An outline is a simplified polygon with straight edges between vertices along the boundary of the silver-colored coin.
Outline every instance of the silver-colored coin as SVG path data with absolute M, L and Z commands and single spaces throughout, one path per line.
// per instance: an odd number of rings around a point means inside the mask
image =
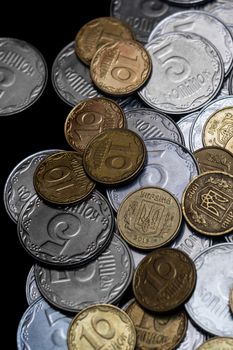
M 32 266 L 29 272 L 26 282 L 26 298 L 29 305 L 30 305 L 34 302 L 41 297 L 41 293 L 40 293 L 35 280 L 34 267 L 35 266 Z
M 215 99 L 217 99 L 221 97 L 225 97 L 230 95 L 228 94 L 230 94 L 228 89 L 229 87 L 229 74 L 224 80 L 221 88 Z
M 129 96 L 128 101 L 127 99 L 127 104 L 124 105 L 122 109 L 123 109 L 124 112 L 127 112 L 128 110 L 142 108 L 147 108 L 147 105 L 144 103 L 143 102 L 139 97 L 139 96 L 135 94 L 136 95 Z
M 191 297 L 185 306 L 189 315 L 196 324 L 209 333 L 219 336 L 226 336 L 233 337 L 233 319 L 231 313 L 230 314 L 229 301 L 230 289 L 232 288 L 233 278 L 233 269 L 231 268 L 233 259 L 233 243 L 225 243 L 223 244 L 214 245 L 206 250 L 196 257 L 194 261 L 197 271 L 197 281 L 195 289 Z
M 114 222 L 113 214 L 110 206 L 104 196 L 97 191 L 93 191 L 87 199 L 74 205 L 55 207 L 44 202 L 36 195 L 30 198 L 21 211 L 18 222 L 18 234 L 20 241 L 27 252 L 39 261 L 58 266 L 72 266 L 86 263 L 91 259 L 98 255 L 105 247 L 111 238 Z
M 229 97 L 224 97 L 213 101 L 203 108 L 194 121 L 191 127 L 190 134 L 190 147 L 192 151 L 194 151 L 200 148 L 204 147 L 202 140 L 202 131 L 206 121 L 207 121 L 209 117 L 217 111 L 222 109 L 226 107 L 230 107 L 233 106 L 233 96 L 227 96 Z
M 196 113 L 189 114 L 185 116 L 182 117 L 177 123 L 183 135 L 185 141 L 185 145 L 189 150 L 190 148 L 189 141 L 190 129 L 192 124 L 194 120 L 198 114 L 198 112 L 194 112 Z
M 24 205 L 29 199 L 33 195 L 36 193 L 33 183 L 33 176 L 36 168 L 43 159 L 50 155 L 59 151 L 60 150 L 44 150 L 31 155 L 20 162 L 12 171 L 8 177 L 4 189 L 4 204 L 7 212 L 10 217 L 14 222 L 18 222 L 18 217 Z
M 54 270 L 45 268 L 38 265 L 35 266 L 35 274 L 37 283 L 42 294 L 46 299 L 56 307 L 71 312 L 77 312 L 90 305 L 102 303 L 115 303 L 119 300 L 131 281 L 134 269 L 132 256 L 126 243 L 115 233 L 110 244 L 104 252 L 94 261 L 88 264 L 83 267 L 70 270 Z
M 20 112 L 34 103 L 42 93 L 45 87 L 47 80 L 47 67 L 44 59 L 41 53 L 37 49 L 27 42 L 12 38 L 0 38 L 0 96 L 1 100 L 0 107 L 0 115 L 8 115 Z
M 185 32 L 191 32 L 199 35 L 210 41 L 216 48 L 219 52 L 223 61 L 224 65 L 225 75 L 229 73 L 232 67 L 233 63 L 233 39 L 230 32 L 224 23 L 214 16 L 205 12 L 199 11 L 190 11 L 192 10 L 176 13 L 166 18 L 162 21 L 154 28 L 149 37 L 148 42 L 153 41 L 157 37 L 162 34 L 170 32 L 174 32 L 178 31 Z
M 232 95 L 233 95 L 233 69 L 232 71 L 229 78 L 228 82 L 228 86 L 229 94 Z
M 136 178 L 128 184 L 120 187 L 107 189 L 107 195 L 113 208 L 117 211 L 124 198 L 129 194 L 142 187 L 156 186 L 167 189 L 169 191 L 181 202 L 182 195 L 185 188 L 191 180 L 191 179 L 199 174 L 199 167 L 194 157 L 187 148 L 173 141 L 164 139 L 155 139 L 151 140 L 145 141 L 145 145 L 147 150 L 147 159 L 144 168 Z
M 137 133 L 144 141 L 156 138 L 166 138 L 174 141 L 181 144 L 184 144 L 184 139 L 181 131 L 175 122 L 169 117 L 163 114 L 159 113 L 154 110 L 147 108 L 141 108 L 139 109 L 132 109 L 125 112 L 125 115 L 127 123 L 127 127 Z
M 137 267 L 142 260 L 147 254 L 148 252 L 138 250 L 131 246 L 129 247 L 132 254 L 135 268 Z
M 201 4 L 209 0 L 167 0 L 169 3 L 177 5 L 189 5 L 189 6 Z
M 156 110 L 170 114 L 181 114 L 190 113 L 200 108 L 213 98 L 221 88 L 224 76 L 224 69 L 221 56 L 211 43 L 202 37 L 192 33 L 172 32 L 161 35 L 145 46 L 151 56 L 152 62 L 152 73 L 146 85 L 138 92 L 140 96 L 145 102 Z
M 227 242 L 233 243 L 233 233 L 226 235 L 225 238 Z
M 211 1 L 209 4 L 205 5 L 204 10 L 209 12 L 214 15 L 220 19 L 227 25 L 233 25 L 233 15 L 232 17 L 233 9 L 233 5 L 232 0 L 214 0 L 216 1 Z
M 203 342 L 207 340 L 207 336 L 201 331 L 189 320 L 188 319 L 188 324 L 186 333 L 185 337 L 176 350 L 196 350 L 198 346 L 200 346 Z
M 67 334 L 68 328 L 73 318 L 67 316 L 63 314 L 57 310 L 53 309 L 43 298 L 37 299 L 37 301 L 30 305 L 23 315 L 20 321 L 17 332 L 17 346 L 18 350 L 34 350 L 38 349 L 49 350 L 68 350 L 67 341 Z

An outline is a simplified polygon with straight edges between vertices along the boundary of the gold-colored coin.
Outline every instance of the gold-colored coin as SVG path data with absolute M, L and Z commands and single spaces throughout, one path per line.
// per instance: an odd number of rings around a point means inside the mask
M 202 136 L 204 146 L 216 146 L 225 148 L 226 145 L 231 138 L 233 138 L 233 107 L 227 107 L 219 110 L 209 117 L 204 126 Z
M 194 178 L 186 188 L 182 198 L 182 208 L 184 216 L 189 225 L 193 227 L 197 232 L 207 235 L 220 236 L 228 233 L 233 230 L 233 176 L 226 173 L 216 171 L 214 172 L 210 172 L 204 173 Z
M 129 180 L 137 174 L 142 169 L 145 160 L 146 150 L 143 140 L 132 130 L 115 128 L 106 130 L 94 137 L 85 149 L 83 157 L 83 165 L 88 175 L 96 181 L 108 185 L 112 185 L 122 183 Z
M 99 305 L 93 305 L 82 310 L 73 320 L 68 330 L 68 346 L 69 350 L 118 349 L 134 350 L 136 342 L 136 332 L 133 323 L 127 314 L 116 306 L 104 304 Z
M 98 49 L 104 45 L 110 43 L 121 40 L 134 40 L 134 36 L 132 30 L 127 24 L 116 18 L 110 17 L 101 17 L 90 21 L 83 26 L 79 31 L 76 36 L 75 41 L 75 49 L 76 53 L 79 57 L 85 64 L 90 65 L 92 58 Z
M 133 292 L 139 304 L 149 310 L 159 312 L 165 312 L 173 310 L 180 306 L 189 298 L 193 291 L 196 283 L 196 269 L 194 264 L 187 254 L 177 249 L 169 248 L 159 248 L 147 255 L 139 264 L 135 272 L 133 280 Z
M 101 97 L 99 98 L 93 98 L 82 101 L 75 106 L 70 112 L 65 122 L 65 136 L 67 141 L 71 147 L 78 151 L 83 152 L 87 145 L 93 137 L 100 133 L 104 130 L 111 128 L 120 128 L 124 127 L 125 123 L 125 119 L 123 111 L 117 103 L 111 100 L 106 98 Z
M 231 138 L 230 138 L 225 146 L 225 149 L 229 151 L 229 153 L 230 151 L 232 155 L 233 153 L 233 137 Z
M 37 193 L 44 199 L 55 204 L 67 204 L 74 203 L 87 197 L 94 188 L 95 184 L 86 174 L 83 167 L 82 156 L 73 151 L 63 151 L 51 155 L 45 158 L 36 169 L 34 176 L 34 185 Z
M 151 59 L 145 48 L 140 44 L 135 41 L 119 41 L 114 43 L 105 45 L 96 52 L 91 62 L 91 77 L 94 83 L 99 89 L 108 94 L 117 95 L 124 95 L 129 94 L 139 89 L 148 79 L 151 71 Z
M 233 287 L 230 292 L 230 307 L 233 314 Z
M 193 153 L 195 157 L 197 160 L 201 173 L 212 171 L 220 171 L 228 173 L 232 175 L 233 175 L 233 154 L 223 148 L 212 146 L 208 146 L 210 147 L 206 147 L 199 149 Z
M 233 338 L 227 337 L 216 337 L 207 341 L 197 348 L 197 350 L 232 350 L 233 348 Z
M 169 315 L 162 315 L 148 312 L 144 309 L 134 300 L 125 310 L 131 319 L 135 327 L 137 340 L 135 350 L 148 350 L 155 349 L 170 350 L 176 348 L 180 343 L 183 339 L 186 333 L 187 325 L 187 317 L 185 312 L 179 312 Z
M 177 234 L 181 225 L 182 213 L 180 205 L 174 196 L 169 192 L 163 189 L 155 187 L 146 187 L 138 190 L 128 195 L 121 204 L 117 213 L 117 223 L 119 231 L 122 236 L 128 243 L 137 248 L 144 249 L 152 249 L 160 247 L 170 242 Z

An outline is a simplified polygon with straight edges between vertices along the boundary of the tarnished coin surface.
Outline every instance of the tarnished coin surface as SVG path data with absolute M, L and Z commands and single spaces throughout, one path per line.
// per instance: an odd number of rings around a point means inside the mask
M 29 305 L 41 297 L 41 294 L 38 288 L 36 283 L 34 269 L 34 265 L 33 265 L 30 270 L 26 281 L 26 298 Z
M 185 148 L 186 146 L 189 150 L 190 148 L 189 140 L 190 138 L 190 132 L 191 126 L 195 118 L 197 117 L 198 113 L 198 112 L 190 114 L 189 114 L 180 118 L 177 122 L 177 124 L 179 127 L 183 135 L 185 142 Z
M 216 337 L 218 338 L 214 338 L 207 341 L 199 347 L 198 346 L 197 350 L 231 350 L 233 347 L 233 338 L 225 337 Z
M 215 171 L 215 170 L 229 173 L 229 174 L 233 175 L 233 154 L 228 151 L 225 149 L 218 147 L 212 146 L 208 146 L 210 147 L 205 147 L 197 150 L 193 153 L 198 162 L 201 173 L 211 171 Z

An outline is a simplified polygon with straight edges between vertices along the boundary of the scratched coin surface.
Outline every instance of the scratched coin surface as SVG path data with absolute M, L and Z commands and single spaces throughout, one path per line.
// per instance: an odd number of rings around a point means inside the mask
M 116 128 L 114 129 L 109 129 L 104 131 L 93 138 L 84 151 L 83 160 L 84 169 L 91 178 L 98 182 L 109 185 L 120 184 L 133 178 L 142 168 L 144 164 L 146 155 L 146 149 L 143 141 L 137 134 L 130 130 Z
M 190 136 L 190 129 L 192 124 L 194 120 L 198 114 L 198 112 L 194 112 L 194 113 L 189 114 L 180 118 L 177 122 L 177 124 L 179 127 L 183 135 L 185 142 L 185 148 L 186 146 L 189 150 L 190 148 L 189 140 Z
M 233 230 L 233 175 L 232 175 L 218 171 L 210 171 L 210 172 L 202 174 L 192 180 L 185 190 L 182 200 L 182 208 L 184 216 L 189 225 L 202 234 L 217 236 L 223 235 L 229 233 Z
M 34 103 L 41 95 L 45 87 L 47 80 L 47 67 L 44 59 L 41 53 L 37 49 L 27 42 L 12 38 L 0 38 L 0 78 L 1 82 L 0 84 L 1 94 L 0 115 L 11 115 L 22 111 Z
M 65 136 L 67 141 L 71 147 L 78 151 L 83 152 L 87 145 L 94 136 L 109 128 L 120 128 L 124 127 L 125 123 L 125 119 L 124 114 L 120 107 L 117 103 L 112 100 L 105 98 L 101 97 L 97 98 L 90 98 L 92 99 L 83 100 L 76 105 L 70 112 L 67 117 L 65 123 Z
M 113 305 L 101 304 L 103 305 L 95 305 L 84 309 L 74 318 L 68 330 L 68 346 L 69 350 L 90 350 L 104 348 L 135 350 L 136 341 L 136 332 L 133 323 L 129 317 L 124 311 Z
M 130 94 L 140 88 L 147 80 L 151 72 L 151 59 L 149 54 L 147 51 L 142 45 L 135 41 L 129 41 L 118 41 L 114 43 L 105 45 L 97 51 L 92 60 L 90 69 L 91 77 L 95 85 L 102 91 L 108 94 L 120 96 Z
M 104 196 L 97 191 L 93 191 L 87 199 L 75 205 L 63 206 L 51 206 L 35 195 L 26 203 L 20 214 L 17 228 L 20 241 L 27 252 L 39 261 L 58 266 L 72 266 L 86 263 L 91 259 L 98 255 L 105 247 L 111 238 L 114 222 L 113 214 L 110 206 Z
M 131 245 L 137 248 L 144 249 L 154 249 L 169 243 L 177 234 L 181 225 L 182 213 L 180 205 L 175 197 L 169 192 L 163 189 L 156 187 L 145 187 L 128 195 L 124 200 L 120 206 L 117 213 L 117 226 L 122 237 Z
M 233 337 L 233 320 L 229 306 L 229 299 L 230 289 L 232 288 L 233 274 L 233 270 L 229 268 L 232 264 L 233 256 L 233 243 L 224 243 L 215 245 L 202 252 L 194 260 L 197 272 L 197 283 L 193 294 L 185 306 L 188 313 L 192 320 L 200 327 L 209 333 L 219 336 L 226 336 Z
M 36 283 L 34 269 L 34 264 L 31 268 L 27 277 L 26 284 L 26 298 L 29 305 L 41 297 L 41 294 L 38 288 Z
M 197 150 L 193 153 L 198 162 L 201 173 L 211 171 L 222 171 L 230 174 L 233 175 L 233 154 L 225 149 L 218 147 L 212 146 L 208 146 L 210 147 L 205 147 Z
M 83 199 L 89 195 L 93 191 L 95 184 L 85 173 L 83 166 L 82 156 L 76 152 L 70 151 L 65 151 L 53 154 L 45 158 L 37 167 L 34 174 L 34 186 L 38 194 L 45 200 L 57 204 L 69 204 L 74 203 Z
M 148 254 L 141 262 L 136 269 L 133 279 L 133 291 L 138 303 L 147 309 L 157 312 L 165 312 L 173 310 L 182 305 L 189 298 L 192 293 L 196 283 L 196 269 L 194 264 L 187 254 L 179 250 L 172 248 L 159 248 Z
M 197 350 L 231 350 L 233 347 L 233 338 L 227 337 L 217 337 L 219 338 L 214 338 L 207 341 L 199 347 L 198 346 Z

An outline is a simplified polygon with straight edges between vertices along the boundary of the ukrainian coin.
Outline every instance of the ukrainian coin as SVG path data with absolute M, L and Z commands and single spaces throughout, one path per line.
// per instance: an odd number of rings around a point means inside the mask
M 53 154 L 45 158 L 37 167 L 34 174 L 34 185 L 37 193 L 45 200 L 57 204 L 72 204 L 85 198 L 93 191 L 95 184 L 85 173 L 83 166 L 82 156 L 76 152 L 70 151 L 65 151 Z
M 229 90 L 229 74 L 224 80 L 221 88 L 219 92 L 216 97 L 216 99 L 220 98 L 221 97 L 225 97 L 230 95 Z
M 135 249 L 134 247 L 130 247 L 131 252 L 133 257 L 135 269 L 138 265 L 147 254 L 147 251 L 143 250 L 145 251 Z
M 233 69 L 232 71 L 229 78 L 228 82 L 228 86 L 229 94 L 232 95 L 233 95 Z
M 132 109 L 125 112 L 127 123 L 127 127 L 137 133 L 144 141 L 149 140 L 155 138 L 165 138 L 170 139 L 178 143 L 184 144 L 184 140 L 181 132 L 179 128 L 175 122 L 169 117 L 165 115 L 148 108 L 140 108 L 136 109 Z
M 137 302 L 133 300 L 126 308 L 125 311 L 131 319 L 135 327 L 137 340 L 135 350 L 144 350 L 157 349 L 170 350 L 176 348 L 180 343 L 185 336 L 188 321 L 185 312 L 180 312 L 167 316 L 151 313 L 143 309 Z
M 26 298 L 29 305 L 31 304 L 35 301 L 41 297 L 41 295 L 37 286 L 35 278 L 34 270 L 34 266 L 32 266 L 29 272 L 26 282 Z
M 206 6 L 205 11 L 210 11 L 210 13 L 217 17 L 221 20 L 227 25 L 233 25 L 232 13 L 233 9 L 233 5 L 231 0 L 216 0 L 218 1 L 214 1 L 207 5 Z
M 71 312 L 77 312 L 93 304 L 106 303 L 114 303 L 118 301 L 128 286 L 132 279 L 133 269 L 133 262 L 131 253 L 125 242 L 119 236 L 114 235 L 110 245 L 98 256 L 96 260 L 80 268 L 65 270 L 48 269 L 42 266 L 36 265 L 35 270 L 36 281 L 43 296 L 56 307 Z
M 117 212 L 117 223 L 119 231 L 123 238 L 131 245 L 137 248 L 144 249 L 154 249 L 162 246 L 170 242 L 177 234 L 181 225 L 182 213 L 180 205 L 174 196 L 164 189 L 153 187 L 146 187 L 138 190 L 130 194 L 125 198 Z
M 104 130 L 111 128 L 120 128 L 124 127 L 125 122 L 125 118 L 123 112 L 118 104 L 112 100 L 101 97 L 84 100 L 82 101 L 73 108 L 68 115 L 65 122 L 65 136 L 67 141 L 71 147 L 78 151 L 83 152 L 87 145 L 94 136 L 100 133 Z
M 223 337 L 217 337 L 219 338 L 214 338 L 207 341 L 199 347 L 198 348 L 197 350 L 231 350 L 233 346 L 233 338 Z
M 182 208 L 185 219 L 195 230 L 203 234 L 217 236 L 223 235 L 233 230 L 233 216 L 232 212 L 233 208 L 233 175 L 217 171 L 210 171 L 212 172 L 204 173 L 193 179 L 187 187 L 183 195 L 182 202 Z
M 193 155 L 185 147 L 170 140 L 162 139 L 155 139 L 146 141 L 145 142 L 147 153 L 147 159 L 144 168 L 134 181 L 132 181 L 128 184 L 120 187 L 107 189 L 107 196 L 113 208 L 117 211 L 124 198 L 129 194 L 142 187 L 160 187 L 165 189 L 172 193 L 180 202 L 185 188 L 189 183 L 191 179 L 199 174 L 199 169 L 196 161 Z M 176 177 L 180 181 L 176 181 L 174 177 L 174 170 Z
M 188 324 L 186 334 L 183 340 L 177 348 L 177 350 L 197 350 L 197 346 L 200 346 L 206 340 L 207 336 L 199 329 L 194 325 L 192 323 L 189 319 L 188 322 Z
M 173 310 L 180 306 L 189 298 L 192 293 L 196 283 L 196 270 L 193 262 L 186 253 L 176 249 L 170 248 L 160 248 L 153 251 L 144 258 L 138 266 L 133 277 L 133 291 L 138 303 L 147 309 L 157 312 L 165 312 Z
M 233 286 L 230 293 L 230 307 L 233 314 Z
M 98 50 L 91 61 L 91 77 L 95 85 L 102 91 L 108 94 L 115 95 L 127 95 L 139 89 L 147 80 L 151 72 L 151 59 L 149 54 L 142 45 L 134 41 L 118 41 L 111 44 L 107 44 Z
M 231 234 L 229 234 L 225 236 L 226 241 L 232 243 L 233 243 L 233 233 Z
M 81 311 L 73 320 L 68 331 L 68 346 L 70 350 L 86 350 L 99 349 L 103 347 L 108 348 L 118 348 L 130 350 L 134 350 L 136 342 L 136 332 L 133 323 L 127 314 L 117 307 L 112 305 L 103 304 L 101 305 L 97 305 L 91 306 Z
M 198 114 L 198 112 L 190 114 L 189 114 L 185 116 L 181 117 L 177 123 L 183 135 L 185 142 L 185 148 L 186 146 L 189 150 L 190 148 L 189 142 L 190 134 L 190 129 L 192 124 L 194 120 Z
M 200 4 L 205 2 L 209 0 L 167 0 L 169 3 L 177 5 L 188 5 L 190 6 Z
M 18 233 L 20 241 L 27 252 L 39 261 L 58 266 L 72 266 L 86 263 L 91 259 L 98 255 L 105 247 L 111 238 L 114 223 L 114 219 L 112 211 L 106 199 L 98 191 L 93 191 L 87 199 L 75 205 L 64 206 L 58 207 L 50 206 L 43 201 L 35 194 L 25 205 L 19 216 L 18 227 Z
M 8 115 L 20 112 L 34 103 L 42 93 L 45 87 L 47 80 L 47 68 L 43 57 L 37 49 L 27 42 L 12 38 L 0 38 L 0 59 L 1 69 L 0 67 L 1 96 L 0 115 Z
M 225 146 L 225 149 L 229 151 L 233 154 L 233 137 L 229 139 Z
M 40 298 L 31 305 L 28 308 L 22 317 L 18 327 L 17 336 L 17 346 L 18 350 L 31 349 L 55 350 L 64 349 L 68 350 L 67 343 L 67 331 L 72 318 L 67 316 L 56 310 L 46 303 L 44 299 Z
M 233 243 L 225 243 L 212 246 L 198 255 L 194 260 L 197 271 L 197 280 L 196 287 L 193 294 L 185 306 L 189 315 L 197 325 L 209 333 L 220 336 L 226 336 L 233 337 L 233 320 L 229 306 L 229 295 L 233 279 L 233 270 L 229 268 L 232 264 L 233 258 Z
M 44 150 L 31 155 L 26 158 L 19 163 L 12 171 L 8 177 L 5 184 L 4 193 L 4 204 L 7 212 L 10 217 L 14 222 L 18 222 L 18 217 L 24 205 L 29 199 L 33 195 L 36 193 L 33 183 L 33 177 L 35 170 L 39 163 L 49 155 L 60 151 L 58 150 Z
M 141 108 L 145 108 L 147 107 L 143 102 L 138 96 L 138 95 L 134 94 L 136 95 L 133 95 L 129 96 L 126 104 L 122 107 L 124 112 L 127 112 L 128 110 Z
M 193 153 L 198 162 L 201 173 L 211 171 L 216 171 L 214 170 L 225 172 L 230 174 L 233 175 L 233 156 L 230 152 L 225 149 L 219 147 L 212 146 L 203 148 L 197 150 Z
M 145 161 L 146 151 L 144 143 L 142 139 L 137 134 L 130 130 L 126 129 L 121 129 L 109 129 L 94 137 L 85 149 L 83 157 L 83 162 L 85 170 L 89 176 L 98 182 L 111 185 L 121 183 L 127 181 L 136 175 L 142 168 Z

